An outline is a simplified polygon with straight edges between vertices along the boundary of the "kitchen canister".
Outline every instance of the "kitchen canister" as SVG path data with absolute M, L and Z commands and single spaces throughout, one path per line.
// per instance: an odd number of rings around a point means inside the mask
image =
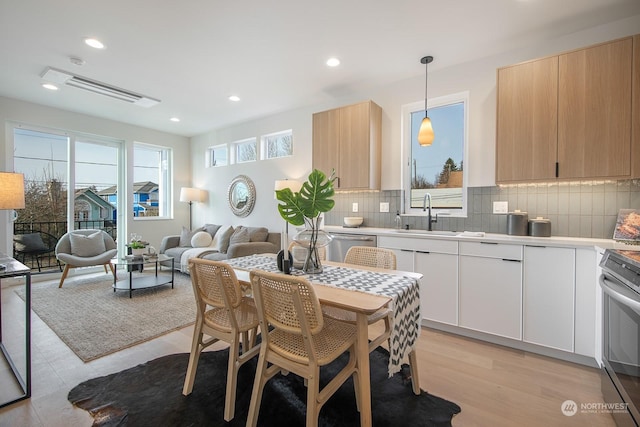
M 507 234 L 510 235 L 526 236 L 528 232 L 528 216 L 527 212 L 522 212 L 518 210 L 513 211 L 515 212 L 509 212 L 507 215 Z
M 529 236 L 540 237 L 551 237 L 551 224 L 550 220 L 542 217 L 537 217 L 528 221 L 528 232 Z

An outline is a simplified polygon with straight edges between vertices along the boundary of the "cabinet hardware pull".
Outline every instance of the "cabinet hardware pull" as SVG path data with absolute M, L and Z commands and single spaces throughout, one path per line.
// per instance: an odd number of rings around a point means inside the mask
M 488 242 L 482 241 L 479 243 L 484 244 L 496 245 L 499 243 L 495 242 Z
M 504 258 L 501 260 L 511 262 L 516 262 L 520 263 L 521 261 L 522 260 L 510 259 L 506 259 Z
M 526 247 L 539 248 L 546 248 L 546 246 L 538 245 L 525 245 Z
M 555 165 L 555 176 L 556 178 L 559 177 L 559 162 L 556 162 Z
M 430 254 L 430 252 L 428 251 L 415 251 L 418 253 L 426 254 Z
M 405 249 L 400 249 L 400 251 L 405 252 L 413 252 L 413 250 Z

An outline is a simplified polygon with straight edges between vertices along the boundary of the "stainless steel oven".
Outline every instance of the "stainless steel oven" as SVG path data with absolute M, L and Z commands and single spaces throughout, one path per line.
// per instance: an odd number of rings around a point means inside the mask
M 640 251 L 607 250 L 600 264 L 602 273 L 599 279 L 603 294 L 603 356 L 602 389 L 605 403 L 612 404 L 612 414 L 618 426 L 640 427 Z

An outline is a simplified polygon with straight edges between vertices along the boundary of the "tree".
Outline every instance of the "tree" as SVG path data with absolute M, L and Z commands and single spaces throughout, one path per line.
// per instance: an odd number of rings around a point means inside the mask
M 60 223 L 62 232 L 65 228 L 67 207 L 66 192 L 63 188 L 63 182 L 58 178 L 51 177 L 45 169 L 42 177 L 25 177 L 25 208 L 17 211 L 17 218 L 16 222 L 21 223 L 33 224 L 41 222 L 46 223 Z
M 447 184 L 449 180 L 450 174 L 453 171 L 459 171 L 458 167 L 452 158 L 448 158 L 444 164 L 443 168 L 438 177 L 438 184 Z

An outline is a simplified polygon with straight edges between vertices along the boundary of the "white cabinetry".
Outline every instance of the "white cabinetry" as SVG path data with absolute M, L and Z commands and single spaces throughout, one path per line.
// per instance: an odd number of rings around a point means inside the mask
M 420 282 L 421 306 L 421 318 L 453 325 L 457 325 L 458 309 L 458 242 L 454 240 L 403 238 L 381 236 L 378 240 L 378 246 L 391 249 L 396 253 L 398 270 L 413 271 L 424 275 Z
M 453 325 L 458 325 L 458 255 L 426 251 L 415 251 L 415 272 L 423 274 L 420 290 L 422 318 Z
M 597 314 L 602 312 L 601 307 L 597 302 L 598 293 L 601 291 L 597 281 L 599 260 L 597 260 L 597 252 L 590 248 L 578 248 L 576 252 L 575 313 L 575 341 L 574 352 L 586 356 L 599 358 L 600 345 L 596 346 L 597 341 L 596 336 L 596 330 L 602 317 Z
M 459 306 L 459 325 L 466 328 L 519 340 L 521 339 L 522 308 L 522 246 L 518 245 L 491 243 L 486 242 L 459 242 L 460 253 L 459 260 L 459 285 L 460 289 Z
M 575 249 L 534 246 L 526 245 L 524 250 L 523 309 L 523 341 L 571 352 L 574 350 L 574 319 Z

